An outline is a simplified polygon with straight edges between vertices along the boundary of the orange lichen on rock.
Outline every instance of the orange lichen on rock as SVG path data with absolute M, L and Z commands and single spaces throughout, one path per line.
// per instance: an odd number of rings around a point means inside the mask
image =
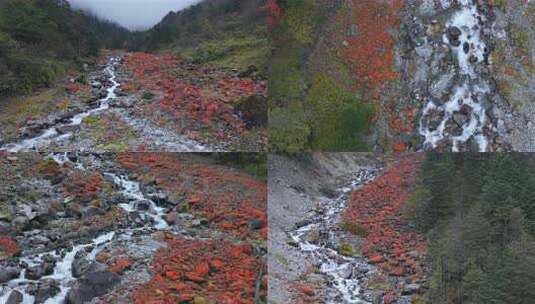
M 345 43 L 340 48 L 340 53 L 343 58 L 349 62 L 352 72 L 356 78 L 357 88 L 370 89 L 375 92 L 382 87 L 387 81 L 395 80 L 398 76 L 394 68 L 394 39 L 389 31 L 399 26 L 400 20 L 397 14 L 402 8 L 404 4 L 404 0 L 351 0 L 346 2 L 349 7 L 349 14 L 346 10 L 340 11 L 340 19 L 344 20 L 346 30 L 351 33 L 345 37 Z
M 0 236 L 0 260 L 10 257 L 18 255 L 21 251 L 16 242 L 9 237 L 7 236 Z
M 213 227 L 229 232 L 238 237 L 246 239 L 267 238 L 267 215 L 266 210 L 267 188 L 266 183 L 258 180 L 245 173 L 227 167 L 182 159 L 173 153 L 119 153 L 118 158 L 120 164 L 127 169 L 141 175 L 157 177 L 156 181 L 159 186 L 171 192 L 180 194 L 192 214 L 205 217 Z M 251 222 L 255 223 L 256 228 L 251 228 Z
M 185 303 L 201 297 L 208 303 L 237 304 L 254 303 L 257 273 L 262 267 L 258 257 L 253 255 L 253 249 L 251 245 L 238 245 L 225 241 L 210 241 L 191 240 L 173 236 L 168 236 L 166 240 L 167 246 L 157 252 L 152 264 L 154 275 L 151 280 L 135 288 L 130 297 L 134 303 Z M 265 288 L 261 288 L 263 294 L 265 298 Z
M 381 176 L 352 193 L 348 207 L 342 216 L 345 222 L 357 223 L 367 229 L 368 233 L 362 251 L 371 263 L 378 264 L 383 271 L 395 276 L 408 276 L 412 278 L 421 278 L 423 274 L 421 259 L 425 253 L 427 244 L 426 238 L 409 227 L 407 221 L 402 218 L 402 210 L 411 192 L 411 188 L 415 181 L 418 169 L 423 159 L 423 154 L 418 153 L 409 155 L 400 156 L 392 166 Z

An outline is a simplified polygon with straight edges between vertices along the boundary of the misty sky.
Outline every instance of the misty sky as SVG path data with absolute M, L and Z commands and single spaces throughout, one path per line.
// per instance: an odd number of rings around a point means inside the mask
M 185 8 L 193 4 L 200 2 L 202 0 L 68 0 L 74 8 L 80 8 L 88 10 L 103 18 L 114 21 L 125 27 L 132 29 L 146 29 L 151 27 L 157 23 L 170 11 L 177 11 Z

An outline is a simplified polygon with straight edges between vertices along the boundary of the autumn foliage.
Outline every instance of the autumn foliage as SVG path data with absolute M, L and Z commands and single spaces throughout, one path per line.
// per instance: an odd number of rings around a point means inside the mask
M 88 174 L 81 173 L 75 172 L 68 177 L 63 184 L 64 192 L 66 196 L 70 196 L 75 198 L 79 200 L 89 202 L 97 197 L 102 187 L 103 178 L 99 173 L 95 172 Z
M 340 53 L 350 64 L 352 72 L 357 79 L 357 87 L 365 89 L 373 89 L 375 92 L 382 87 L 385 82 L 394 80 L 398 77 L 394 69 L 394 39 L 388 31 L 399 26 L 400 20 L 396 13 L 403 8 L 404 0 L 352 0 L 347 2 L 350 8 L 349 14 L 342 10 L 343 16 L 339 16 L 346 23 L 345 28 L 348 29 L 354 28 L 354 32 L 346 37 L 347 45 L 340 48 Z
M 140 174 L 147 174 L 155 177 L 158 185 L 172 192 L 179 193 L 184 197 L 184 202 L 188 204 L 189 210 L 192 214 L 204 217 L 216 228 L 230 233 L 241 238 L 248 239 L 261 237 L 267 238 L 267 219 L 266 208 L 267 188 L 265 182 L 259 181 L 244 173 L 221 166 L 201 163 L 179 158 L 175 155 L 164 153 L 122 153 L 118 157 L 120 163 L 126 168 Z M 255 220 L 260 221 L 263 227 L 259 232 L 250 228 L 250 223 Z
M 271 31 L 279 23 L 282 13 L 281 9 L 279 5 L 276 0 L 267 0 L 265 7 L 266 10 L 268 15 L 268 30 Z
M 423 271 L 420 258 L 426 251 L 426 238 L 408 227 L 408 222 L 402 218 L 401 213 L 404 206 L 408 199 L 420 165 L 423 160 L 424 154 L 412 154 L 399 157 L 393 165 L 384 174 L 352 194 L 349 205 L 343 216 L 345 222 L 357 223 L 367 229 L 368 233 L 362 251 L 371 263 L 377 264 L 384 271 L 395 276 L 407 276 L 413 279 L 421 278 Z
M 188 127 L 190 130 L 196 126 L 201 126 L 205 129 L 217 132 L 222 126 L 234 132 L 242 132 L 245 126 L 241 119 L 235 115 L 232 102 L 238 98 L 251 96 L 257 94 L 266 96 L 267 92 L 267 86 L 265 81 L 259 81 L 248 78 L 231 77 L 219 75 L 215 76 L 210 74 L 210 70 L 184 62 L 169 54 L 158 55 L 142 53 L 132 53 L 126 57 L 125 64 L 140 83 L 142 88 L 149 91 L 160 92 L 163 97 L 157 102 L 151 104 L 151 110 L 156 111 L 161 111 L 174 121 L 183 124 L 177 127 L 181 129 Z M 210 84 L 204 85 L 191 83 L 172 73 L 178 70 L 190 73 L 198 72 L 211 80 Z M 135 87 L 135 84 L 129 83 L 128 88 Z
M 156 273 L 149 282 L 141 285 L 130 295 L 135 304 L 158 303 L 164 304 L 179 303 L 186 303 L 202 297 L 206 302 L 201 303 L 241 304 L 254 303 L 256 274 L 262 266 L 258 258 L 253 255 L 253 249 L 251 245 L 238 245 L 225 241 L 215 241 L 211 240 L 205 241 L 185 239 L 168 235 L 166 241 L 168 245 L 157 252 L 152 265 L 152 270 Z
M 1 260 L 6 257 L 9 257 L 14 256 L 20 253 L 20 251 L 21 251 L 16 242 L 9 237 L 7 236 L 0 236 L 0 260 Z

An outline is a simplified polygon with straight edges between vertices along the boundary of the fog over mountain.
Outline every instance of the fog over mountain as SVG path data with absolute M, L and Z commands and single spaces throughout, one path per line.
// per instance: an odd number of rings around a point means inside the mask
M 100 17 L 114 21 L 127 28 L 133 30 L 138 30 L 150 28 L 157 23 L 170 11 L 177 11 L 185 8 L 193 4 L 200 2 L 202 0 L 68 0 L 73 7 L 90 11 Z

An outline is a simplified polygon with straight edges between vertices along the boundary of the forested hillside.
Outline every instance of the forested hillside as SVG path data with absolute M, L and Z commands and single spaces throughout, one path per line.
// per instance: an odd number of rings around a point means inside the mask
M 241 1 L 237 0 L 207 0 L 178 12 L 171 12 L 158 24 L 148 31 L 135 33 L 130 37 L 129 46 L 130 50 L 155 51 L 172 51 L 181 57 L 192 61 L 198 64 L 208 63 L 226 67 L 241 68 L 245 69 L 252 65 L 259 69 L 265 69 L 269 52 L 267 38 L 266 19 L 263 7 L 264 0 Z
M 422 168 L 419 186 L 406 213 L 413 220 L 420 231 L 427 234 L 430 241 L 428 257 L 432 270 L 428 303 L 531 303 L 535 297 L 535 199 L 532 192 L 535 182 L 533 158 L 525 154 L 496 154 L 492 155 L 474 154 L 455 155 L 446 154 L 442 155 L 429 155 Z
M 128 31 L 113 23 L 100 20 L 93 16 L 87 15 L 81 12 L 73 11 L 66 0 L 9 0 L 0 2 L 0 72 L 0 96 L 10 95 L 30 92 L 36 88 L 50 85 L 60 75 L 70 68 L 79 68 L 86 58 L 97 56 L 101 48 L 106 47 L 117 48 L 122 46 Z

